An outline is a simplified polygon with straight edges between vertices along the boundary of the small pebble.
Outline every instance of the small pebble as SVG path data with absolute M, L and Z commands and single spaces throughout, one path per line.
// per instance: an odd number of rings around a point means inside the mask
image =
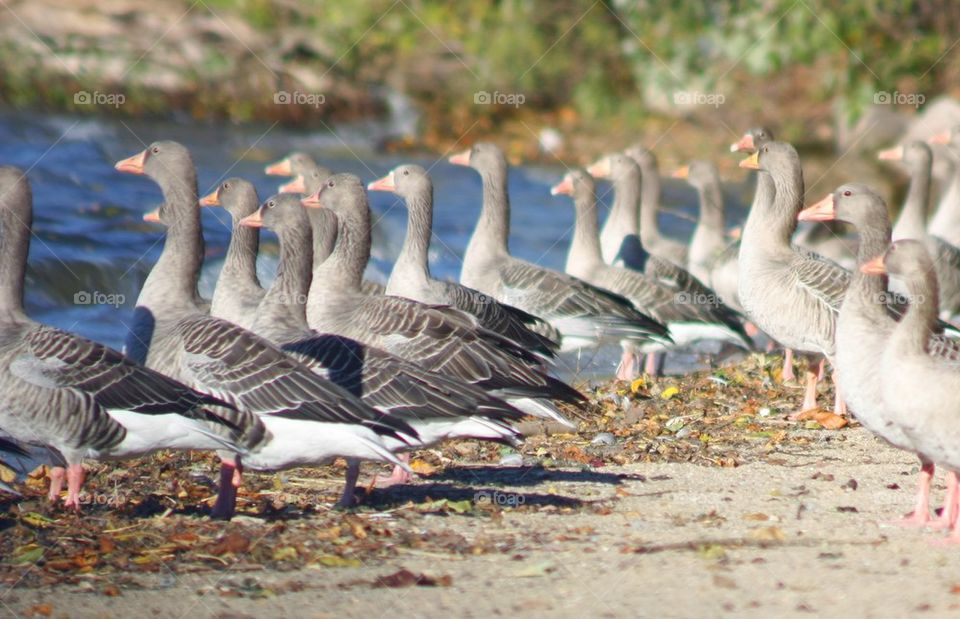
M 505 455 L 501 457 L 499 464 L 506 466 L 523 466 L 523 456 L 518 453 L 511 453 Z
M 616 439 L 612 433 L 606 432 L 602 432 L 597 434 L 591 443 L 597 445 L 613 445 L 616 443 Z

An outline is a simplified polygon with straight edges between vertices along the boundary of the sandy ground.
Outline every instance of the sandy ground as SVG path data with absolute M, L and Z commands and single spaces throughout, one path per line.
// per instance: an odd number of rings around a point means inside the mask
M 379 564 L 282 572 L 220 572 L 196 574 L 151 574 L 138 577 L 139 589 L 121 588 L 119 596 L 106 596 L 84 582 L 50 589 L 11 589 L 0 592 L 0 611 L 11 616 L 123 617 L 128 616 L 187 617 L 372 617 L 404 615 L 414 617 L 558 616 L 721 617 L 726 616 L 943 617 L 960 615 L 960 546 L 935 546 L 943 532 L 900 528 L 886 524 L 911 508 L 916 462 L 857 428 L 840 432 L 810 431 L 815 440 L 808 446 L 733 469 L 681 464 L 636 465 L 588 470 L 549 470 L 533 476 L 481 467 L 448 469 L 441 480 L 420 481 L 415 491 L 429 494 L 429 484 L 456 484 L 506 500 L 542 502 L 543 508 L 535 512 L 501 511 L 502 518 L 479 518 L 466 515 L 426 515 L 415 525 L 442 534 L 451 530 L 471 540 L 489 540 L 505 552 L 466 556 L 408 550 Z M 448 581 L 447 586 L 374 587 L 372 581 L 403 569 Z M 543 497 L 575 499 L 596 505 L 594 510 L 565 510 Z M 363 517 L 391 518 L 390 510 Z M 935 497 L 943 496 L 942 480 L 938 478 Z M 411 487 L 390 490 L 400 494 L 415 492 Z

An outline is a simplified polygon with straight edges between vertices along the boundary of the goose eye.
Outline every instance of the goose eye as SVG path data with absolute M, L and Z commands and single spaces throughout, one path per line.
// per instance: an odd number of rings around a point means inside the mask
M 849 190 L 845 190 L 843 193 L 844 196 L 848 197 L 852 195 L 852 192 Z
M 160 151 L 159 147 L 155 146 L 151 149 L 152 151 L 152 153 L 156 154 L 160 152 Z
M 333 187 L 335 186 L 334 182 L 332 180 L 328 182 L 327 186 L 332 188 Z
M 768 147 L 764 147 L 763 150 L 764 154 L 765 153 L 769 152 L 769 148 Z
M 402 174 L 406 176 L 409 175 L 409 171 L 408 170 L 404 170 Z
M 229 189 L 230 186 L 229 183 L 224 183 L 222 187 L 224 190 Z

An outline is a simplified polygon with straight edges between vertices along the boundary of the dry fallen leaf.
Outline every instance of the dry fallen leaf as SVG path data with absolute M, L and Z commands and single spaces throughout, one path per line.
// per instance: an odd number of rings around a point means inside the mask
M 410 464 L 410 468 L 419 475 L 432 475 L 437 471 L 437 467 L 421 459 L 415 459 Z
M 248 536 L 235 532 L 231 532 L 220 538 L 217 541 L 210 549 L 210 553 L 214 555 L 221 555 L 229 553 L 238 554 L 246 552 L 250 546 L 250 541 Z
M 763 541 L 782 541 L 786 539 L 786 535 L 781 528 L 774 526 L 769 526 L 755 529 L 750 532 L 750 537 L 756 540 Z

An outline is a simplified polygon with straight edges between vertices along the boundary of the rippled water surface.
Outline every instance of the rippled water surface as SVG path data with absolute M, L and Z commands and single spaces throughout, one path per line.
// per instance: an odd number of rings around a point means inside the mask
M 336 132 L 311 133 L 266 126 L 217 126 L 169 122 L 137 122 L 0 114 L 0 162 L 27 169 L 34 196 L 34 238 L 31 248 L 27 295 L 28 312 L 36 319 L 120 347 L 141 285 L 162 247 L 162 229 L 140 218 L 163 200 L 159 188 L 147 178 L 117 173 L 112 165 L 158 139 L 175 139 L 190 147 L 197 167 L 201 195 L 229 176 L 243 176 L 255 183 L 263 199 L 272 194 L 281 180 L 263 175 L 263 166 L 294 148 L 304 149 L 333 170 L 355 173 L 368 182 L 400 163 L 414 161 L 432 170 L 436 199 L 431 265 L 436 277 L 458 279 L 462 255 L 479 213 L 481 198 L 479 177 L 473 170 L 448 164 L 444 157 L 384 156 L 376 152 L 376 125 L 337 128 Z M 554 166 L 529 165 L 512 167 L 509 181 L 512 210 L 511 251 L 516 255 L 551 268 L 562 269 L 572 231 L 573 211 L 569 198 L 549 196 L 549 186 L 559 180 L 565 168 L 559 162 Z M 393 195 L 376 192 L 370 195 L 376 223 L 374 255 L 368 276 L 384 280 L 404 238 L 406 211 Z M 230 237 L 226 213 L 219 209 L 203 209 L 207 256 L 200 291 L 209 298 Z M 687 216 L 661 215 L 663 230 L 679 238 L 690 238 L 696 195 L 686 184 L 666 180 L 664 204 Z M 272 279 L 276 252 L 275 238 L 267 231 L 260 264 L 265 285 Z M 726 204 L 735 206 L 731 221 L 742 217 L 743 187 L 730 188 Z

